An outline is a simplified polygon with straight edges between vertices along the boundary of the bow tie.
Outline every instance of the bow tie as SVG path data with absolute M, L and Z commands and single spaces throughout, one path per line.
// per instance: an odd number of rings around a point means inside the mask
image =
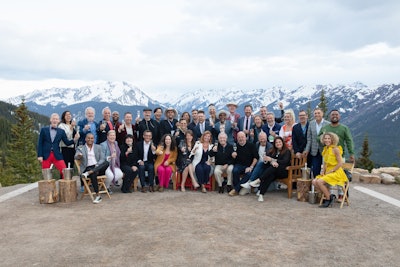
M 51 127 L 52 130 L 57 130 L 57 127 Z

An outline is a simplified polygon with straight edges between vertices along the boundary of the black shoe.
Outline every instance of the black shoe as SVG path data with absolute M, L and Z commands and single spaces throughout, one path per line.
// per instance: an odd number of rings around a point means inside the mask
M 318 207 L 322 208 L 326 208 L 330 206 L 333 206 L 331 205 L 335 202 L 336 196 L 333 194 L 331 194 L 330 197 L 330 199 L 325 202 L 321 205 Z
M 233 188 L 231 185 L 226 185 L 226 189 L 228 190 L 225 190 L 229 193 Z
M 222 194 L 224 193 L 224 188 L 225 187 L 221 186 L 219 188 L 219 193 Z

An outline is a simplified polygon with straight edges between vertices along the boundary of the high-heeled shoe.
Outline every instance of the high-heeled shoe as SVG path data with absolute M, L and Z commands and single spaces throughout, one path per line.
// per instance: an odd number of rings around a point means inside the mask
M 335 202 L 336 196 L 333 194 L 331 194 L 330 197 L 330 199 L 322 204 L 323 205 L 318 206 L 321 208 L 328 208 L 326 207 L 333 206 L 331 205 Z

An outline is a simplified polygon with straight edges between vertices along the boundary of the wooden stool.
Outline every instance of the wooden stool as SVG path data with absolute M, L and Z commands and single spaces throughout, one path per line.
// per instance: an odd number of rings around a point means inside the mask
M 49 180 L 42 180 L 38 181 L 39 197 L 40 204 L 49 204 L 54 203 L 58 201 L 58 194 L 56 186 L 56 182 L 53 178 Z
M 71 180 L 59 180 L 59 201 L 62 202 L 66 203 L 75 202 L 77 199 L 77 183 L 75 179 Z M 77 177 L 78 179 L 80 178 L 78 177 Z
M 311 188 L 311 181 L 310 179 L 306 179 L 298 178 L 297 181 L 297 200 L 303 202 L 308 202 L 308 194 Z

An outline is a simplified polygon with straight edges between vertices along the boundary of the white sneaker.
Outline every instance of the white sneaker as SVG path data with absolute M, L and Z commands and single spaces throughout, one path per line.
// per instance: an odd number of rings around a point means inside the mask
M 95 200 L 92 202 L 95 204 L 97 204 L 101 202 L 102 200 L 103 199 L 99 196 L 96 196 Z
M 88 176 L 88 172 L 85 172 L 81 174 L 81 177 L 87 178 Z
M 250 189 L 250 181 L 247 182 L 240 185 L 242 188 Z
M 263 202 L 264 201 L 263 197 L 264 196 L 260 194 L 258 197 L 258 202 Z
M 241 188 L 240 192 L 239 190 L 239 195 L 241 195 L 242 196 L 250 193 L 250 189 L 245 188 Z
M 256 194 L 256 196 L 260 196 L 260 190 L 258 190 Z
M 287 189 L 287 185 L 283 183 L 278 183 L 277 187 L 279 188 L 277 189 L 283 189 L 281 190 Z
M 259 186 L 261 182 L 259 178 L 249 183 L 251 185 L 249 186 L 255 187 L 259 187 Z

